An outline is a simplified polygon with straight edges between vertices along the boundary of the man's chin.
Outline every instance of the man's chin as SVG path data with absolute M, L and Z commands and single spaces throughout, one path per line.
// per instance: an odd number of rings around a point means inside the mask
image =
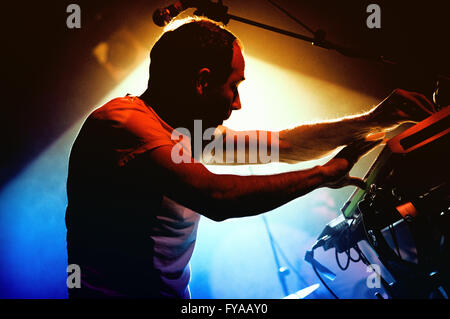
M 213 128 L 217 128 L 220 125 L 222 125 L 224 120 L 218 120 L 214 121 L 206 121 L 205 120 L 203 129 Z

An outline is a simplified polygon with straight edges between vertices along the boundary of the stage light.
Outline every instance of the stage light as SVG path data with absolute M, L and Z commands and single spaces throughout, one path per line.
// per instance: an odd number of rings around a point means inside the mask
M 126 28 L 122 28 L 115 32 L 107 39 L 97 44 L 92 51 L 93 56 L 95 57 L 97 61 L 117 83 L 121 83 L 139 64 L 148 55 L 147 51 L 136 38 L 135 35 Z

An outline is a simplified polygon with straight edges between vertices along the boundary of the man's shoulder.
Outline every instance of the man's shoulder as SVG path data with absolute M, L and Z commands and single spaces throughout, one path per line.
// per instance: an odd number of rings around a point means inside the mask
M 172 134 L 173 129 L 160 118 L 151 107 L 150 107 L 140 98 L 133 96 L 126 96 L 113 99 L 92 112 L 84 125 L 95 131 L 100 132 L 99 134 L 116 140 L 124 145 L 120 146 L 123 150 L 125 145 L 129 146 L 125 148 L 131 152 L 139 152 L 162 145 L 173 145 Z
M 113 99 L 101 106 L 94 110 L 90 115 L 91 118 L 99 120 L 108 120 L 120 118 L 127 117 L 132 113 L 151 115 L 151 113 L 145 103 L 137 97 L 133 96 L 126 96 L 124 97 L 118 97 Z

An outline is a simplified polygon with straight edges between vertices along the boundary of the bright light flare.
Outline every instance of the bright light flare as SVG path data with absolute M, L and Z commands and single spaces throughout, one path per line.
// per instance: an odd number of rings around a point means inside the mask
M 233 112 L 231 118 L 223 124 L 235 130 L 262 129 L 267 130 L 280 130 L 296 126 L 300 124 L 339 118 L 354 113 L 355 101 L 359 101 L 368 110 L 374 102 L 373 98 L 328 82 L 294 72 L 290 70 L 281 68 L 247 55 L 246 60 L 246 79 L 239 87 L 242 106 L 241 110 Z

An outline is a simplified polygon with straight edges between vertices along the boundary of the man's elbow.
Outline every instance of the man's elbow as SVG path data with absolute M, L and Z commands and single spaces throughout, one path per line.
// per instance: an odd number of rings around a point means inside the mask
M 233 201 L 229 198 L 227 198 L 227 192 L 223 191 L 214 191 L 216 192 L 211 192 L 209 198 L 208 202 L 209 202 L 208 207 L 205 212 L 204 216 L 216 222 L 221 222 L 233 217 L 233 214 L 229 213 L 236 210 L 232 203 Z
M 210 213 L 202 214 L 209 219 L 213 220 L 215 222 L 222 222 L 230 218 L 230 216 L 226 216 L 226 215 L 219 212 L 213 212 L 215 213 Z
M 224 202 L 222 205 L 218 204 L 214 205 L 206 205 L 209 206 L 202 209 L 200 214 L 216 222 L 221 222 L 233 217 L 229 212 L 234 210 L 230 209 L 232 208 L 227 208 Z
M 221 176 L 217 178 L 219 176 L 213 176 L 212 180 L 207 183 L 200 186 L 197 183 L 197 187 L 191 188 L 189 192 L 180 192 L 185 194 L 180 202 L 185 206 L 214 221 L 220 222 L 232 217 L 233 217 L 230 212 L 236 211 L 233 208 L 233 202 L 232 197 L 233 190 L 232 185 L 226 186 L 229 182 L 225 176 Z

